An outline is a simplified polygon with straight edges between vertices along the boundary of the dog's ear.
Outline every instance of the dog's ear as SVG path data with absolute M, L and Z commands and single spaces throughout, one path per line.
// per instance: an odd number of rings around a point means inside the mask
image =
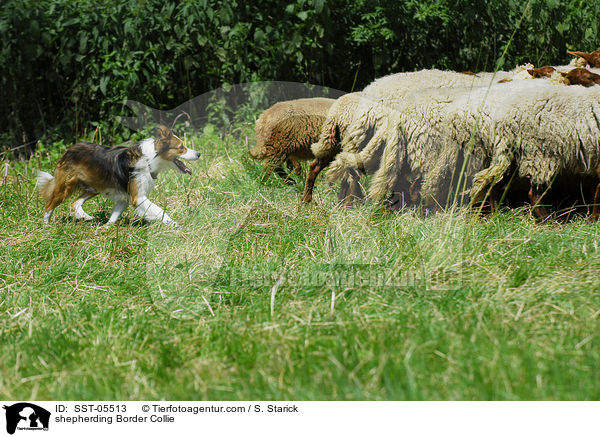
M 162 124 L 158 126 L 156 130 L 156 134 L 157 138 L 163 139 L 167 139 L 171 136 L 171 132 L 169 128 L 166 126 Z

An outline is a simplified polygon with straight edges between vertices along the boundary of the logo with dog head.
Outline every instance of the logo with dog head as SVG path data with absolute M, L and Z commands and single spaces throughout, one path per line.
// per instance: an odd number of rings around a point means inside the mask
M 50 412 L 43 408 L 31 403 L 17 403 L 11 406 L 2 406 L 6 411 L 6 429 L 9 434 L 14 434 L 16 430 L 48 430 L 50 416 Z

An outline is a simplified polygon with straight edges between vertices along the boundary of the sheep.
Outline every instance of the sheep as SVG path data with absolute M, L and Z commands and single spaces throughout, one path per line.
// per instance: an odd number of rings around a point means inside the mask
M 485 108 L 477 97 L 482 95 L 484 104 L 487 100 L 486 96 L 496 97 L 489 100 L 498 103 L 519 88 L 537 86 L 533 81 L 517 81 L 486 86 L 431 89 L 420 91 L 405 97 L 403 105 L 397 106 L 384 131 L 393 132 L 396 138 L 389 136 L 390 140 L 383 149 L 380 165 L 372 180 L 368 196 L 376 200 L 382 200 L 392 193 L 391 206 L 395 206 L 399 203 L 416 203 L 421 197 L 426 207 L 438 209 L 449 199 L 450 187 L 456 188 L 459 181 L 450 177 L 455 172 L 465 171 L 463 184 L 469 186 L 470 176 L 484 167 L 491 157 L 491 153 L 487 137 L 490 132 L 488 119 L 480 120 L 482 114 L 487 114 L 494 109 L 494 103 Z M 471 108 L 472 119 L 461 119 L 462 123 L 448 122 L 456 108 Z M 466 151 L 469 146 L 473 129 L 477 124 L 480 129 L 474 139 L 473 150 Z
M 414 202 L 418 197 L 417 190 L 418 184 L 423 183 L 423 198 L 430 204 L 440 206 L 448 197 L 448 174 L 459 169 L 459 165 L 466 156 L 464 180 L 465 186 L 469 186 L 474 175 L 490 163 L 493 154 L 504 148 L 513 146 L 502 140 L 502 130 L 496 127 L 503 107 L 517 107 L 522 99 L 522 93 L 528 90 L 535 95 L 536 87 L 557 87 L 549 81 L 539 84 L 534 81 L 517 81 L 511 83 L 498 83 L 490 87 L 474 86 L 463 89 L 450 89 L 443 87 L 401 96 L 391 108 L 384 104 L 372 104 L 359 120 L 358 135 L 350 133 L 348 142 L 332 164 L 328 173 L 329 180 L 337 180 L 343 171 L 353 167 L 365 169 L 369 166 L 377 168 L 369 192 L 371 198 L 381 200 L 391 193 L 404 195 Z M 444 111 L 455 111 L 465 105 L 469 112 L 468 123 L 454 121 L 448 125 L 449 114 Z M 347 149 L 358 149 L 352 142 L 353 136 L 363 145 L 369 134 L 370 140 L 360 153 L 346 153 Z M 481 200 L 481 190 L 477 185 L 471 203 Z M 527 69 L 521 67 L 519 71 L 513 70 L 512 77 L 526 79 L 521 73 Z M 536 189 L 528 194 L 533 203 L 537 205 Z M 597 78 L 587 70 L 584 79 L 591 81 Z M 491 196 L 492 210 L 497 206 L 497 199 Z M 375 94 L 368 87 L 362 92 L 371 96 Z M 510 153 L 504 153 L 504 162 L 510 162 Z M 472 133 L 474 138 L 473 148 L 468 147 Z M 383 103 L 386 90 L 379 89 Z M 445 76 L 452 82 L 451 72 L 445 72 Z M 452 106 L 451 100 L 459 98 L 460 102 Z M 567 72 L 563 74 L 568 77 L 579 77 Z M 521 171 L 520 177 L 527 179 L 527 174 Z M 557 66 L 557 72 L 569 67 Z M 473 134 L 473 128 L 478 125 L 479 129 Z M 541 214 L 539 207 L 535 212 Z M 510 78 L 510 74 L 503 75 Z
M 463 176 L 465 187 L 470 186 L 471 178 L 490 163 L 494 152 L 514 146 L 504 139 L 505 131 L 497 127 L 498 121 L 503 119 L 502 111 L 506 108 L 518 108 L 524 96 L 563 87 L 557 86 L 548 81 L 515 81 L 510 83 L 499 83 L 489 87 L 449 88 L 431 89 L 404 96 L 403 103 L 395 106 L 395 111 L 389 111 L 385 124 L 372 135 L 372 140 L 380 152 L 381 158 L 371 184 L 370 197 L 381 200 L 391 193 L 405 195 L 414 202 L 418 196 L 416 192 L 419 184 L 423 184 L 422 197 L 431 206 L 441 206 L 448 197 L 448 188 L 459 182 L 449 176 L 458 170 L 466 170 Z M 373 153 L 369 156 L 366 147 L 360 154 L 340 154 L 331 167 L 330 172 L 353 165 L 363 167 L 373 159 Z M 471 202 L 481 200 L 479 188 Z M 510 162 L 510 154 L 504 153 L 505 162 Z M 497 204 L 496 199 L 491 199 L 493 210 Z M 379 132 L 384 132 L 384 138 L 378 138 Z
M 561 74 L 563 73 L 567 73 L 573 69 L 586 67 L 587 63 L 584 59 L 580 58 L 574 58 L 568 65 L 546 66 L 535 68 L 532 65 L 531 68 L 526 68 L 526 72 L 533 78 L 551 78 L 557 72 Z M 518 73 L 512 77 L 506 78 L 499 81 L 500 82 L 507 82 L 519 77 Z M 522 79 L 527 77 L 521 77 Z
M 496 209 L 498 202 L 497 196 L 501 181 L 506 182 L 505 176 L 513 164 L 513 152 L 515 141 L 512 135 L 506 130 L 507 112 L 519 112 L 525 99 L 540 94 L 551 94 L 555 92 L 564 92 L 564 86 L 558 86 L 550 81 L 522 81 L 510 84 L 494 85 L 489 88 L 481 88 L 457 98 L 446 110 L 444 129 L 444 141 L 451 146 L 446 145 L 439 156 L 439 165 L 432 165 L 433 171 L 427 175 L 427 183 L 423 188 L 424 193 L 433 193 L 458 182 L 452 178 L 452 172 L 463 170 L 463 174 L 453 175 L 462 178 L 462 187 L 469 187 L 473 181 L 473 188 L 462 193 L 472 205 L 489 198 L 492 212 Z M 486 168 L 494 160 L 493 167 L 500 169 L 496 171 Z M 520 175 L 519 184 L 527 176 Z M 462 161 L 465 165 L 459 168 Z
M 378 168 L 370 192 L 370 197 L 380 199 L 391 190 L 395 183 L 403 184 L 396 177 L 406 163 L 406 148 L 410 147 L 412 134 L 397 129 L 407 124 L 409 130 L 418 130 L 419 120 L 412 124 L 412 120 L 419 117 L 431 117 L 429 120 L 433 125 L 439 121 L 440 113 L 438 109 L 449 103 L 453 98 L 466 92 L 471 88 L 489 84 L 494 77 L 502 79 L 516 76 L 525 71 L 523 78 L 530 77 L 526 70 L 530 65 L 509 72 L 489 73 L 481 73 L 475 76 L 448 71 L 427 70 L 411 73 L 402 73 L 378 79 L 362 91 L 370 99 L 365 99 L 367 104 L 359 110 L 360 114 L 345 142 L 343 152 L 338 155 L 328 171 L 328 180 L 339 180 L 351 167 L 368 170 Z M 424 151 L 419 152 L 419 146 L 414 145 L 411 150 L 426 160 L 412 163 L 413 169 L 420 168 L 419 173 L 427 172 L 432 155 Z M 418 176 L 408 183 L 410 196 L 414 201 Z M 400 148 L 398 144 L 403 137 L 404 143 Z M 422 109 L 429 106 L 431 114 Z M 419 89 L 427 91 L 419 96 Z M 380 157 L 385 162 L 380 165 L 378 161 Z
M 507 108 L 519 105 L 524 95 L 536 93 L 557 86 L 549 81 L 513 81 L 515 82 L 494 84 L 489 87 L 481 87 L 459 96 L 445 108 L 443 128 L 443 137 L 444 145 L 441 149 L 436 164 L 432 165 L 423 188 L 425 194 L 443 200 L 449 199 L 447 189 L 450 187 L 472 204 L 482 201 L 489 196 L 492 212 L 497 206 L 496 193 L 481 192 L 478 188 L 471 190 L 462 191 L 462 189 L 471 187 L 474 176 L 489 165 L 495 152 L 504 148 L 512 147 L 507 140 L 507 135 L 498 126 L 498 122 Z
M 310 145 L 318 140 L 321 126 L 325 120 L 328 111 L 335 100 L 327 98 L 305 98 L 276 103 L 262 113 L 255 124 L 256 145 L 248 151 L 251 157 L 258 160 L 267 160 L 264 167 L 267 178 L 275 168 L 276 173 L 287 181 L 287 176 L 280 166 L 285 162 L 294 169 L 296 174 L 301 174 L 301 166 L 299 161 L 314 159 Z
M 357 92 L 344 95 L 337 99 L 328 111 L 326 119 L 321 128 L 318 141 L 311 145 L 311 150 L 316 159 L 311 164 L 306 180 L 303 197 L 303 202 L 308 203 L 311 201 L 314 184 L 316 178 L 322 169 L 328 165 L 341 149 L 341 141 L 345 136 L 350 125 L 354 122 L 359 106 L 364 98 L 362 93 Z
M 324 124 L 319 141 L 313 148 L 317 160 L 311 164 L 311 169 L 306 181 L 303 199 L 307 203 L 311 201 L 314 182 L 320 171 L 328 165 L 341 150 L 341 144 L 345 142 L 344 152 L 354 153 L 362 149 L 366 144 L 365 140 L 368 130 L 374 126 L 382 117 L 370 118 L 374 112 L 372 107 L 377 106 L 381 113 L 387 113 L 389 108 L 402 101 L 403 96 L 425 86 L 451 87 L 456 86 L 467 86 L 480 83 L 489 82 L 494 75 L 486 73 L 482 76 L 469 73 L 462 73 L 434 70 L 422 70 L 422 71 L 390 75 L 376 80 L 361 93 L 350 94 L 340 98 L 329 112 L 327 120 Z M 345 168 L 341 173 L 346 184 L 348 173 L 354 171 L 349 168 Z M 351 125 L 353 129 L 353 138 L 350 142 L 346 137 Z M 350 183 L 354 185 L 354 193 L 357 189 L 355 175 Z M 499 77 L 509 74 L 501 71 Z M 339 197 L 345 197 L 343 190 Z
M 512 166 L 518 176 L 528 181 L 530 188 L 528 194 L 536 215 L 541 218 L 547 216 L 547 211 L 540 203 L 544 188 L 550 187 L 557 177 L 568 178 L 587 176 L 600 176 L 600 91 L 600 87 L 585 88 L 581 86 L 571 86 L 567 87 L 548 84 L 542 87 L 523 89 L 495 115 L 496 130 L 501 133 L 501 139 L 496 146 L 489 166 L 475 175 L 471 192 L 472 200 L 479 200 L 502 179 L 506 177 Z M 600 213 L 600 184 L 598 184 L 594 196 L 593 218 L 597 218 Z
M 391 206 L 395 207 L 404 204 L 416 203 L 420 196 L 420 186 L 426 182 L 426 177 L 438 164 L 438 158 L 445 147 L 455 147 L 445 142 L 445 110 L 457 98 L 474 90 L 474 88 L 451 88 L 429 89 L 420 91 L 406 97 L 402 106 L 397 106 L 387 121 L 387 125 L 383 130 L 388 136 L 381 155 L 379 167 L 372 179 L 369 194 L 370 198 L 380 201 L 391 195 Z M 443 198 L 429 189 L 424 199 L 427 206 L 437 207 L 443 203 Z

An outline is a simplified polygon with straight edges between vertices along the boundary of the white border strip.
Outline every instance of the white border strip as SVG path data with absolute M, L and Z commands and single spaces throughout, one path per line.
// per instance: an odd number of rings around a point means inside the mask
M 49 426 L 42 436 L 129 436 L 136 432 L 142 435 L 225 435 L 273 437 L 308 436 L 374 436 L 393 435 L 420 436 L 424 435 L 449 436 L 537 436 L 599 436 L 600 403 L 596 402 L 294 402 L 270 402 L 258 401 L 236 402 L 179 402 L 175 401 L 103 402 L 41 402 L 30 402 L 50 412 Z M 0 410 L 0 436 L 7 436 L 7 416 L 15 413 L 14 404 L 28 401 L 0 401 L 8 410 Z M 38 435 L 30 427 L 30 420 L 21 419 L 13 435 L 23 437 Z M 41 420 L 34 420 L 41 431 Z M 31 410 L 25 410 L 25 414 L 31 414 Z

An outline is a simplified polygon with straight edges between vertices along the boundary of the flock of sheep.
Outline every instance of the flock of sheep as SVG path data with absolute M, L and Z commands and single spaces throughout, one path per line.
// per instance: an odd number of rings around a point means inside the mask
M 371 174 L 367 197 L 395 208 L 420 204 L 431 210 L 438 210 L 456 202 L 484 206 L 494 212 L 501 202 L 516 206 L 529 203 L 538 217 L 543 218 L 560 206 L 585 205 L 592 208 L 591 217 L 596 220 L 600 213 L 600 85 L 600 50 L 592 53 L 569 52 L 576 56 L 569 65 L 535 68 L 531 65 L 521 66 L 509 71 L 476 73 L 430 70 L 395 74 L 377 79 L 361 91 L 344 95 L 337 100 L 321 98 L 295 100 L 277 103 L 265 111 L 256 122 L 256 145 L 249 152 L 253 158 L 266 160 L 265 168 L 269 173 L 274 170 L 288 181 L 283 163 L 300 174 L 301 168 L 299 161 L 313 159 L 305 184 L 303 200 L 310 203 L 316 177 L 326 167 L 328 181 L 341 181 L 340 200 L 345 202 L 364 197 L 360 175 Z

